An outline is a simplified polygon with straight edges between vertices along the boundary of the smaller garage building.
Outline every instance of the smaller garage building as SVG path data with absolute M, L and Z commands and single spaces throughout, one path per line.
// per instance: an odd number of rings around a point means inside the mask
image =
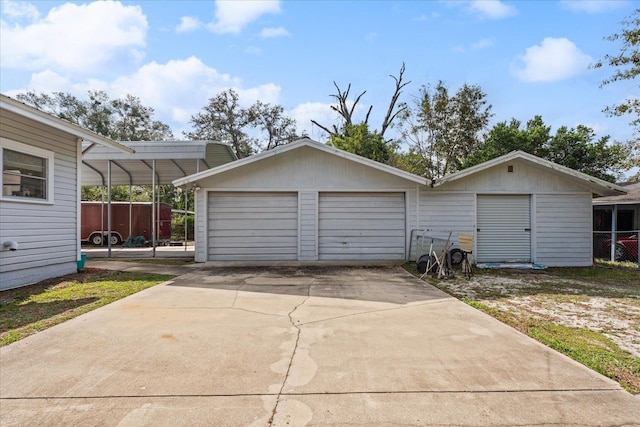
M 591 196 L 623 194 L 624 190 L 617 186 L 521 152 L 516 152 L 446 177 L 432 186 L 422 177 L 307 139 L 176 180 L 173 185 L 196 188 L 196 261 L 237 261 L 250 263 L 256 261 L 403 261 L 408 258 L 411 239 L 416 230 L 451 231 L 455 242 L 458 232 L 472 233 L 474 237 L 476 259 L 480 262 L 531 262 L 549 265 L 592 265 Z

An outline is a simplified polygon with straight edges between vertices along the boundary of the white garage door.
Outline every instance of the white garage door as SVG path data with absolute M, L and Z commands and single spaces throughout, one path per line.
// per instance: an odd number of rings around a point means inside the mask
M 319 260 L 403 260 L 405 255 L 405 208 L 404 193 L 319 193 Z
M 477 252 L 476 256 L 477 262 L 531 262 L 531 212 L 529 195 L 478 195 L 477 200 Z
M 297 193 L 223 193 L 209 193 L 208 202 L 208 260 L 213 261 L 297 260 L 298 248 L 298 202 Z

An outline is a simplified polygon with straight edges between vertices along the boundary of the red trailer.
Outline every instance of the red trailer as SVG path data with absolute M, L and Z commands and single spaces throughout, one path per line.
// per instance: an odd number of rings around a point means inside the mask
M 149 202 L 111 202 L 111 245 L 118 245 L 125 241 L 130 236 L 143 236 L 147 242 L 151 241 L 152 208 L 153 204 Z M 108 226 L 108 203 L 83 201 L 81 207 L 81 240 L 100 246 L 107 242 Z M 156 228 L 156 244 L 165 245 L 171 240 L 171 205 L 162 204 L 155 205 L 156 213 Z

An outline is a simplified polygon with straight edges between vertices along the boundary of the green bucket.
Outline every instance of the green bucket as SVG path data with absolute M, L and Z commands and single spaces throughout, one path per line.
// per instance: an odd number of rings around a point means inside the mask
M 77 270 L 79 271 L 83 271 L 85 267 L 85 263 L 87 258 L 87 254 L 81 254 L 81 259 L 77 261 Z

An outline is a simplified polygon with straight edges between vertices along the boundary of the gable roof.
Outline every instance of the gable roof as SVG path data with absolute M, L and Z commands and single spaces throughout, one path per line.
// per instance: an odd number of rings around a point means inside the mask
M 354 154 L 314 141 L 308 138 L 304 138 L 286 145 L 280 146 L 270 150 L 198 173 L 172 181 L 175 186 L 182 186 L 218 174 L 288 152 L 304 147 L 308 147 L 364 165 L 386 173 L 420 184 L 425 185 L 425 178 L 410 173 Z
M 110 139 L 68 121 L 44 112 L 33 107 L 11 98 L 3 94 L 0 94 L 0 109 L 12 112 L 40 123 L 73 135 L 89 143 L 98 144 L 131 154 L 134 150 Z
M 433 186 L 437 187 L 446 183 L 451 182 L 508 162 L 515 160 L 522 160 L 531 164 L 552 170 L 558 173 L 578 180 L 588 187 L 592 193 L 603 196 L 626 194 L 627 190 L 617 185 L 575 170 L 538 157 L 522 151 L 513 151 L 507 154 L 446 176 L 436 181 Z

